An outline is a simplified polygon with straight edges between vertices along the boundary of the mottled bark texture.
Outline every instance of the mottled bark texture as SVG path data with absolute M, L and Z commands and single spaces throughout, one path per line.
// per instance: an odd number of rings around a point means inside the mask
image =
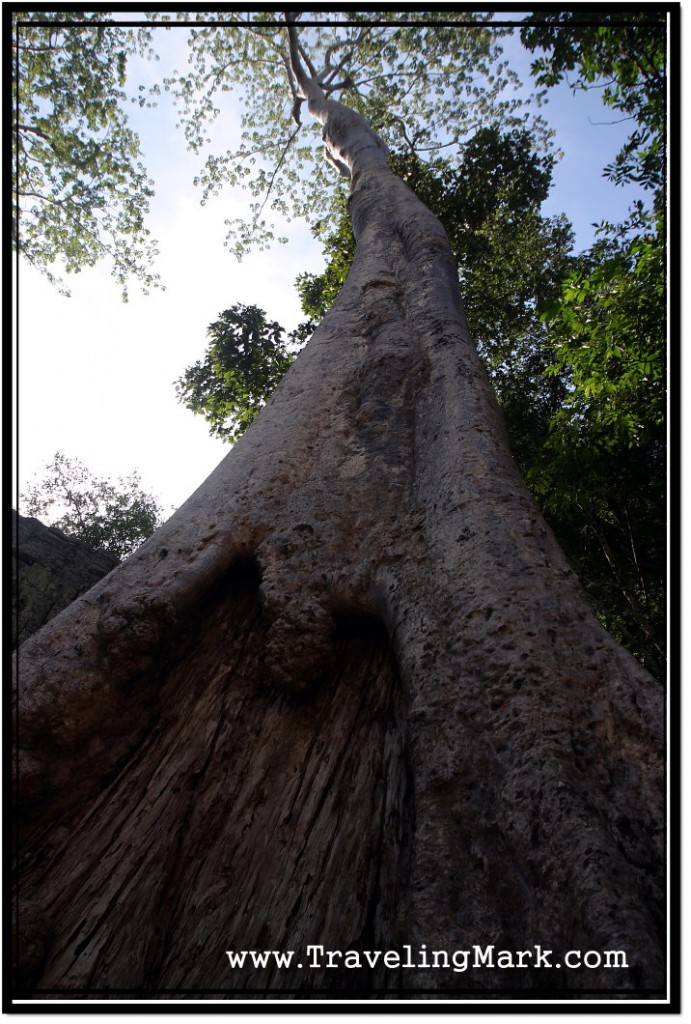
M 661 687 L 603 630 L 515 469 L 486 376 L 467 333 L 453 260 L 441 225 L 388 169 L 383 148 L 359 117 L 317 95 L 309 106 L 325 123 L 325 141 L 333 157 L 352 172 L 351 211 L 358 244 L 353 269 L 339 298 L 256 422 L 201 488 L 137 553 L 19 649 L 18 723 L 20 809 L 18 963 L 28 988 L 87 994 L 101 990 L 240 994 L 260 990 L 415 994 L 474 991 L 496 999 L 512 990 L 632 995 L 664 986 L 663 717 Z M 553 949 L 558 963 L 566 950 L 625 950 L 629 969 L 309 970 L 231 971 L 226 949 L 303 950 L 308 943 L 339 949 L 464 949 L 491 944 L 498 950 Z

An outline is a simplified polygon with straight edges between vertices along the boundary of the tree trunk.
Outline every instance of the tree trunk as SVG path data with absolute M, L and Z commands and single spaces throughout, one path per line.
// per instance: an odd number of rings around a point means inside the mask
M 453 259 L 440 223 L 387 168 L 383 147 L 358 116 L 315 93 L 309 107 L 324 123 L 327 149 L 352 175 L 351 212 L 358 245 L 353 269 L 336 303 L 252 427 L 200 489 L 140 550 L 19 649 L 19 835 L 18 970 L 26 991 L 92 996 L 102 992 L 208 996 L 367 993 L 374 997 L 559 991 L 560 996 L 660 993 L 664 986 L 663 717 L 661 687 L 605 633 L 513 465 L 491 389 L 466 329 Z M 295 950 L 292 967 L 232 967 L 226 951 Z M 474 949 L 494 946 L 493 962 L 461 967 L 426 954 Z M 565 968 L 567 950 L 600 951 L 602 966 Z M 397 950 L 402 962 L 368 965 L 363 951 Z M 325 950 L 360 951 L 360 968 L 335 957 L 328 965 Z M 605 967 L 605 950 L 623 950 L 628 967 Z M 531 958 L 500 959 L 500 950 L 531 950 Z

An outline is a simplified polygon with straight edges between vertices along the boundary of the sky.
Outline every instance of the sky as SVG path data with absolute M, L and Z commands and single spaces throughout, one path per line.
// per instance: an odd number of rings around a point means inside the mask
M 189 496 L 231 449 L 210 436 L 205 421 L 184 408 L 175 397 L 173 382 L 205 352 L 207 325 L 233 303 L 255 304 L 289 330 L 303 319 L 294 285 L 298 272 L 320 272 L 325 262 L 306 225 L 293 221 L 284 227 L 290 244 L 245 257 L 239 264 L 224 246 L 224 221 L 245 213 L 251 199 L 240 191 L 225 191 L 202 207 L 192 180 L 200 168 L 200 158 L 187 152 L 170 97 L 163 94 L 155 111 L 131 106 L 131 125 L 140 135 L 146 166 L 157 188 L 148 223 L 161 253 L 156 267 L 167 289 L 142 296 L 134 284 L 126 305 L 106 265 L 64 278 L 73 295 L 64 298 L 42 275 L 26 265 L 19 265 L 18 352 L 18 482 L 20 491 L 35 482 L 56 451 L 81 460 L 99 477 L 117 478 L 139 470 L 143 488 L 157 496 L 167 516 Z M 592 242 L 594 222 L 623 219 L 632 196 L 602 179 L 602 169 L 613 157 L 630 130 L 628 125 L 616 124 L 617 114 L 602 107 L 598 91 L 574 94 L 567 86 L 551 90 L 541 114 L 557 132 L 556 143 L 565 155 L 555 169 L 553 190 L 542 211 L 548 215 L 565 212 L 575 228 L 577 251 Z M 167 72 L 184 61 L 184 28 L 160 33 L 160 64 L 133 69 L 132 86 Z M 224 135 L 223 148 L 237 129 L 238 101 L 230 99 L 216 130 Z M 527 79 L 531 56 L 509 39 L 503 45 L 513 67 Z

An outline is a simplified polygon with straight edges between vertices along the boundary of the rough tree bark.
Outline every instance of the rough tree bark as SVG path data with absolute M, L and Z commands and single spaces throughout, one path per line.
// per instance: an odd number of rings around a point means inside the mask
M 663 717 L 661 688 L 602 628 L 513 465 L 494 399 L 466 328 L 454 263 L 441 225 L 387 167 L 385 149 L 361 118 L 329 98 L 297 67 L 299 87 L 323 127 L 326 150 L 352 176 L 351 213 L 358 246 L 352 271 L 336 303 L 253 426 L 201 488 L 141 549 L 19 649 L 17 726 L 19 807 L 17 967 L 25 992 L 94 995 L 98 992 L 260 996 L 262 991 L 440 996 L 450 989 L 500 998 L 513 989 L 632 994 L 664 987 Z M 296 950 L 295 965 L 309 943 L 337 950 L 463 950 L 479 945 L 511 950 L 553 949 L 556 964 L 567 950 L 625 950 L 628 969 L 415 968 L 231 969 L 225 950 Z

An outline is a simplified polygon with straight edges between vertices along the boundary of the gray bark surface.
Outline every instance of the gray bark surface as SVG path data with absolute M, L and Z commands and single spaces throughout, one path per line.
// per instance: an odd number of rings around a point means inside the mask
M 262 988 L 336 993 L 345 987 L 401 994 L 479 991 L 494 999 L 511 989 L 635 994 L 664 987 L 664 719 L 661 687 L 603 629 L 514 467 L 491 390 L 466 328 L 454 263 L 441 225 L 387 168 L 383 148 L 358 116 L 316 95 L 309 108 L 325 121 L 325 142 L 333 157 L 351 169 L 356 260 L 342 293 L 255 423 L 201 488 L 141 549 L 19 650 L 18 705 L 20 844 L 18 959 L 27 986 L 42 990 L 239 991 Z M 259 976 L 228 969 L 227 949 L 303 949 L 308 942 L 340 950 L 418 947 L 450 951 L 494 944 L 497 949 L 625 950 L 629 969 L 525 970 L 276 971 Z

